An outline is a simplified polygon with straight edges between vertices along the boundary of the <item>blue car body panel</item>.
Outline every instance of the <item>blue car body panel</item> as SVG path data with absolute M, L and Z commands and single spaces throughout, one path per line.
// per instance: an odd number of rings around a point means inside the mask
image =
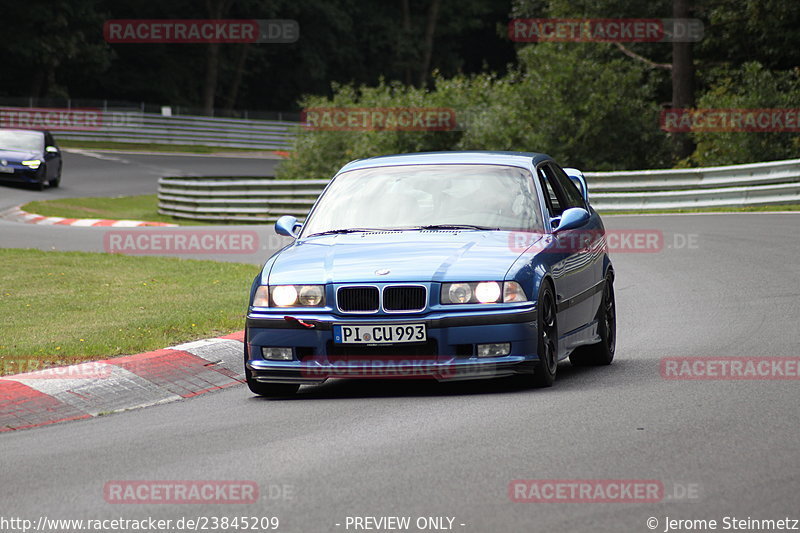
M 441 380 L 485 378 L 532 372 L 533 365 L 538 362 L 536 301 L 543 282 L 553 285 L 559 326 L 558 359 L 566 358 L 577 346 L 599 342 L 597 317 L 604 281 L 611 265 L 602 240 L 588 248 L 561 245 L 548 217 L 543 217 L 543 232 L 524 234 L 512 231 L 452 230 L 381 231 L 301 237 L 269 258 L 252 284 L 246 330 L 245 367 L 257 381 L 269 383 L 317 383 L 342 374 L 328 372 L 343 361 L 357 376 L 359 368 L 365 368 L 364 351 L 356 346 L 349 360 L 346 348 L 334 342 L 336 325 L 426 324 L 427 346 L 392 345 L 385 354 L 404 357 L 402 364 L 421 369 L 420 373 Z M 540 164 L 556 164 L 545 154 L 510 152 L 445 152 L 378 157 L 349 163 L 336 174 L 364 168 L 433 164 L 492 164 L 525 168 L 536 178 Z M 337 291 L 341 285 L 375 285 L 381 292 L 386 286 L 409 284 L 424 286 L 427 292 L 426 308 L 417 312 L 390 313 L 382 309 L 366 315 L 342 312 L 337 305 Z M 447 305 L 439 302 L 442 283 L 484 281 L 518 281 L 530 301 L 509 303 Z M 324 284 L 325 308 L 285 308 L 253 307 L 253 298 L 259 285 Z M 586 203 L 589 216 L 576 231 L 584 234 L 604 235 L 603 223 L 595 211 Z M 476 344 L 510 343 L 509 355 L 477 358 Z M 291 347 L 294 355 L 290 361 L 265 360 L 261 354 L 262 347 Z M 542 213 L 547 213 L 541 184 L 534 178 Z
M 426 280 L 477 281 L 489 279 L 504 279 L 510 267 L 521 254 L 508 246 L 512 235 L 503 231 L 481 232 L 474 231 L 424 230 L 419 232 L 367 233 L 328 235 L 302 240 L 282 252 L 276 260 L 269 276 L 269 282 L 273 284 L 315 284 L 341 282 L 362 282 L 371 280 L 392 281 L 417 281 Z M 376 276 L 375 271 L 384 266 L 391 266 L 391 272 L 384 276 Z

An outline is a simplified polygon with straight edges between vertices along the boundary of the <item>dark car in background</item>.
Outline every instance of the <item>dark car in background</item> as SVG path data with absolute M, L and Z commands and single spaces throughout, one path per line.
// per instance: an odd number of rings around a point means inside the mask
M 46 186 L 59 187 L 62 169 L 62 156 L 51 133 L 44 131 L 13 129 L 0 129 L 0 181 L 12 181 L 30 184 L 42 191 Z

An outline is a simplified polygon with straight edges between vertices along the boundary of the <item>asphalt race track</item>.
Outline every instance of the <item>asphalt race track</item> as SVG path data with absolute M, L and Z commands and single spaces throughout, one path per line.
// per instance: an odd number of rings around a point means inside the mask
M 279 160 L 256 157 L 234 157 L 226 155 L 186 154 L 147 154 L 69 149 L 63 149 L 63 177 L 60 187 L 39 192 L 23 186 L 0 182 L 0 210 L 34 200 L 96 196 L 112 196 L 156 193 L 158 178 L 168 175 L 226 175 L 257 176 L 274 175 L 274 170 Z
M 0 212 L 31 201 L 61 198 L 156 194 L 158 178 L 168 175 L 216 175 L 267 176 L 273 175 L 279 159 L 185 154 L 143 154 L 81 150 L 68 150 L 63 153 L 64 163 L 61 187 L 38 192 L 26 186 L 0 183 Z M 111 231 L 107 228 L 54 227 L 12 222 L 0 219 L 0 247 L 32 247 L 45 250 L 104 252 L 104 233 Z M 240 262 L 263 263 L 264 254 L 282 247 L 287 240 L 276 235 L 271 228 L 226 225 L 224 229 L 258 231 L 259 254 L 187 254 L 180 257 Z
M 303 387 L 296 399 L 271 401 L 253 397 L 245 387 L 237 387 L 166 405 L 0 435 L 0 515 L 72 519 L 278 516 L 282 532 L 346 531 L 347 516 L 397 516 L 454 518 L 452 529 L 467 532 L 610 532 L 665 531 L 665 519 L 716 519 L 721 530 L 724 517 L 763 519 L 800 518 L 799 380 L 672 380 L 661 376 L 660 361 L 664 357 L 798 356 L 800 307 L 800 214 L 727 214 L 723 215 L 631 216 L 605 217 L 610 230 L 659 230 L 664 237 L 658 250 L 614 252 L 619 335 L 615 362 L 610 367 L 581 369 L 562 362 L 553 389 L 530 391 L 507 381 L 448 384 L 405 380 L 390 382 L 339 380 L 317 387 Z M 65 162 L 64 190 L 41 193 L 0 187 L 0 210 L 38 197 L 152 193 L 158 175 L 166 169 L 188 172 L 208 162 L 176 156 L 115 156 L 135 161 L 129 165 L 70 153 Z M 104 485 L 118 480 L 251 480 L 260 485 L 260 501 L 247 505 L 110 504 L 104 498 Z M 509 483 L 518 479 L 557 480 L 661 480 L 665 496 L 657 503 L 515 503 L 509 498 Z M 101 229 L 56 228 L 0 222 L 0 247 L 61 245 L 60 249 L 93 249 L 84 235 Z M 274 161 L 224 160 L 227 169 L 246 174 Z

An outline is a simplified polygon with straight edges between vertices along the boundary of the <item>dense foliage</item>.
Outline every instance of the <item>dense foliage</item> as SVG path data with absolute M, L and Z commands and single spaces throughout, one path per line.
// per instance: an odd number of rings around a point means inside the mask
M 732 132 L 665 133 L 659 126 L 660 111 L 682 100 L 687 108 L 800 108 L 800 1 L 784 0 L 397 0 L 388 3 L 371 0 L 165 0 L 157 3 L 132 0 L 0 0 L 5 23 L 0 49 L 6 74 L 0 84 L 0 101 L 23 98 L 46 103 L 51 98 L 103 99 L 198 108 L 197 112 L 236 115 L 240 109 L 296 112 L 305 107 L 446 107 L 455 110 L 459 125 L 456 131 L 300 131 L 292 158 L 281 168 L 283 177 L 326 177 L 342 163 L 355 158 L 407 151 L 447 149 L 533 150 L 550 153 L 565 164 L 593 170 L 724 164 L 796 157 L 800 151 L 798 133 Z M 690 54 L 678 55 L 670 43 L 514 43 L 507 37 L 507 23 L 513 17 L 608 18 L 670 18 L 676 5 L 688 5 L 687 15 L 704 22 L 704 39 L 691 45 Z M 197 19 L 202 18 L 295 19 L 300 25 L 301 40 L 293 44 L 174 44 L 108 44 L 103 40 L 102 23 L 111 19 Z M 677 99 L 676 78 L 690 88 Z

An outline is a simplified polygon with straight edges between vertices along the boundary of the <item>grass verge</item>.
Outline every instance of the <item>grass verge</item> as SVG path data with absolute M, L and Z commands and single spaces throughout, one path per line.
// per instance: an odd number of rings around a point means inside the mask
M 248 289 L 260 267 L 253 265 L 157 257 L 143 257 L 81 252 L 48 252 L 26 249 L 0 249 L 0 357 L 0 374 L 11 374 L 39 368 L 158 349 L 183 342 L 222 335 L 243 329 Z
M 58 140 L 60 146 L 66 148 L 106 150 L 138 151 L 147 152 L 182 153 L 212 154 L 225 153 L 242 153 L 265 154 L 273 154 L 274 150 L 255 150 L 251 148 L 227 148 L 203 146 L 191 145 L 171 145 L 152 143 L 135 143 L 119 142 L 97 141 L 77 141 L 64 139 Z

